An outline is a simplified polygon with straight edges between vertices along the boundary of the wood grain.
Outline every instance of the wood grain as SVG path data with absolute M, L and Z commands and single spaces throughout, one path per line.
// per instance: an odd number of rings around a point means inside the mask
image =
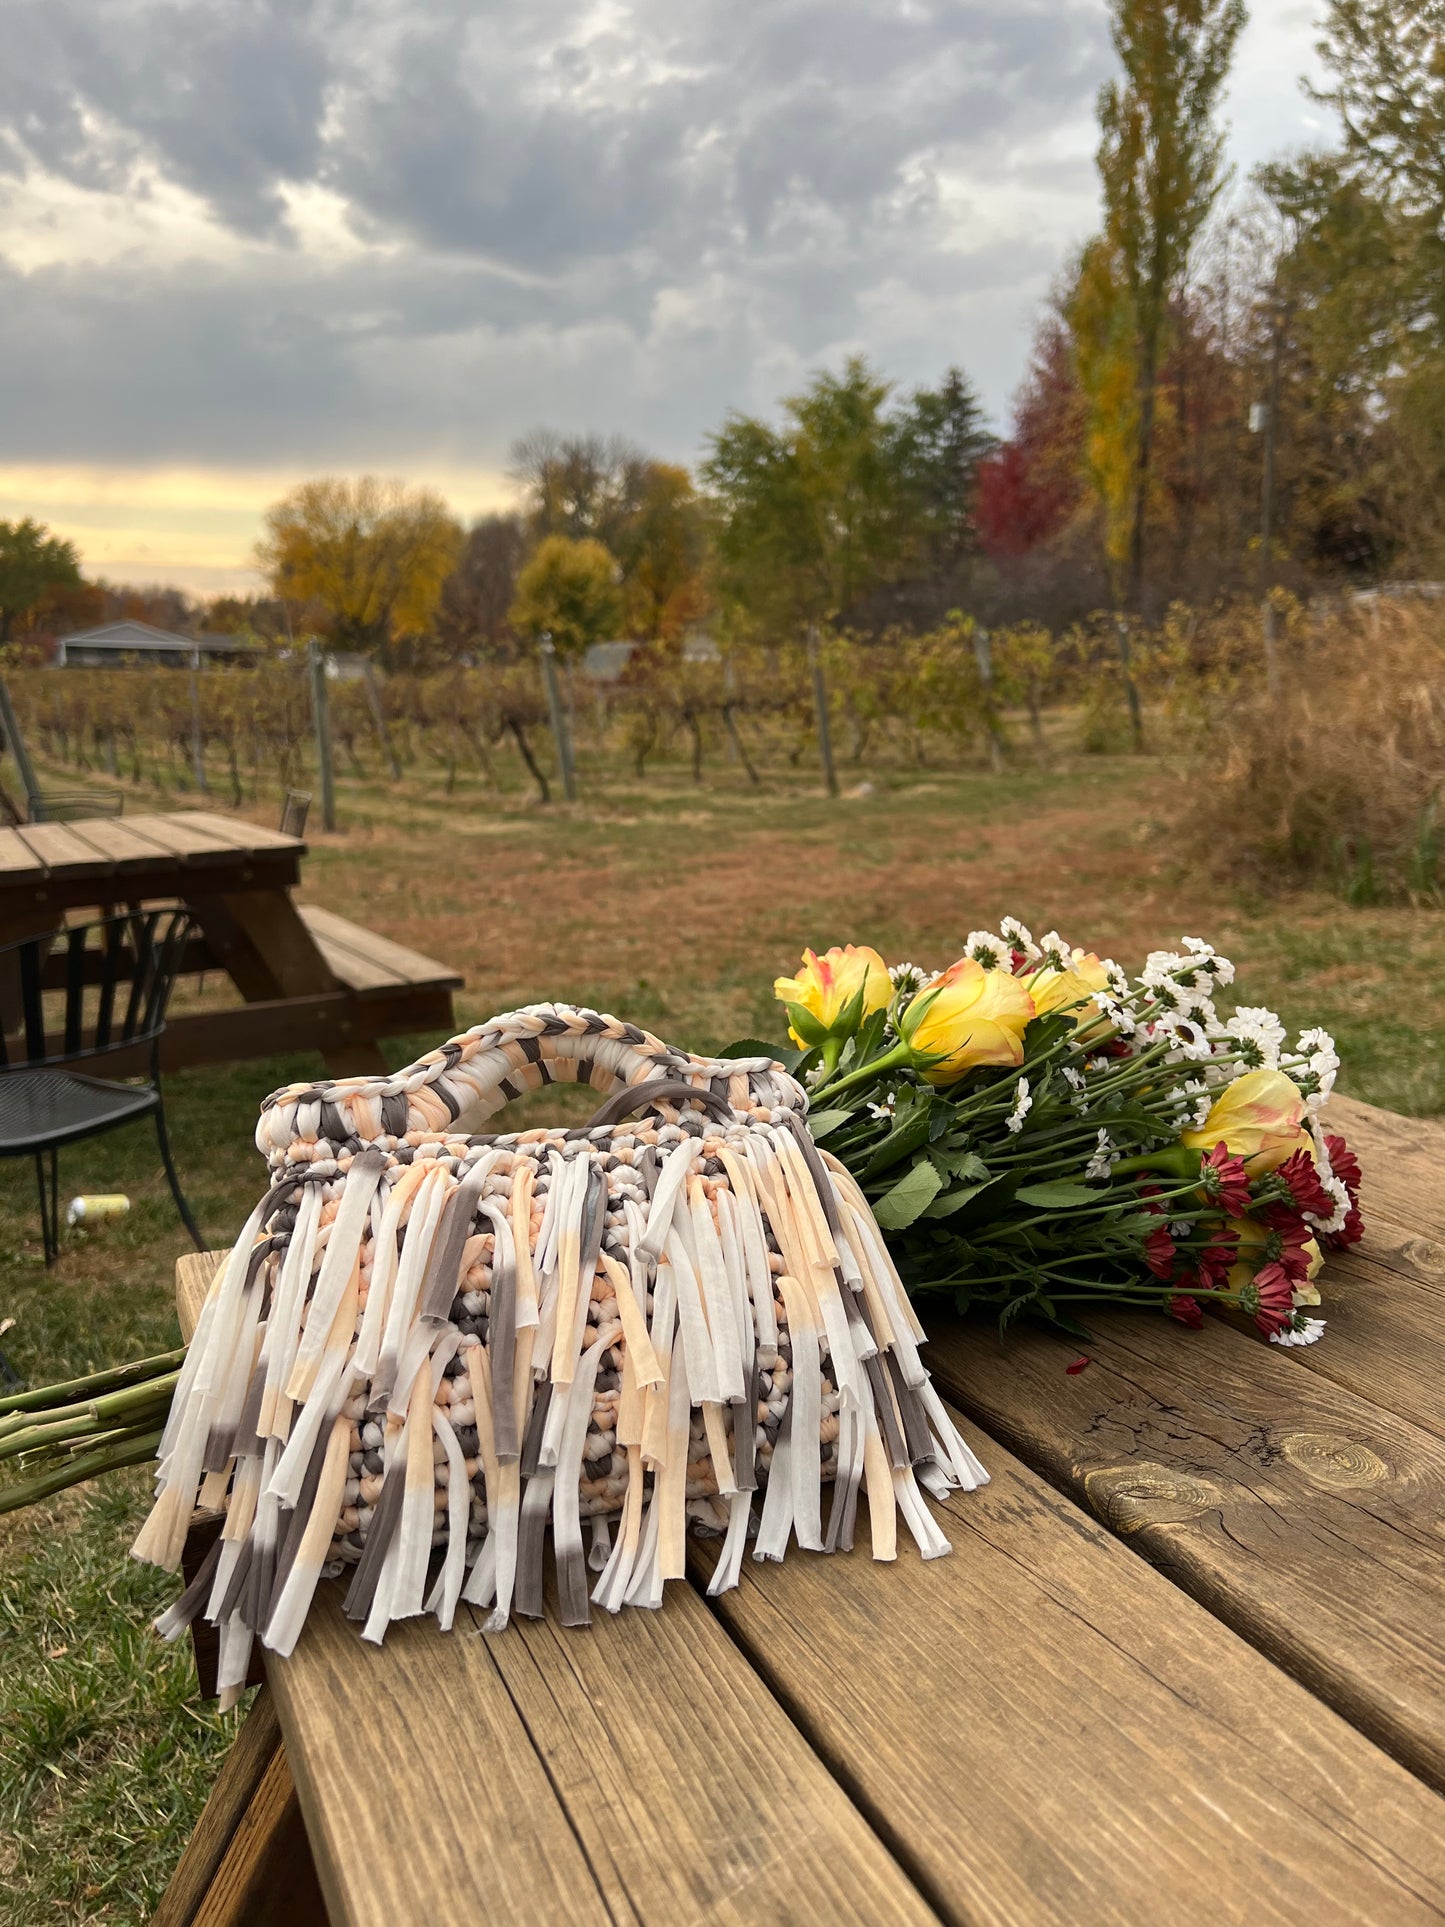
M 447 966 L 405 946 L 396 943 L 317 905 L 300 905 L 299 912 L 337 978 L 358 995 L 415 985 L 460 988 L 464 981 L 461 975 Z
M 1441 1174 L 1445 1167 L 1445 1127 L 1435 1120 L 1407 1118 L 1343 1096 L 1335 1096 L 1324 1115 L 1326 1128 L 1342 1133 L 1360 1158 L 1362 1169 L 1361 1208 L 1367 1224 L 1374 1212 L 1410 1228 L 1415 1234 L 1445 1240 L 1445 1190 Z
M 154 1915 L 152 1927 L 189 1927 L 224 1858 L 267 1769 L 281 1745 L 280 1727 L 269 1695 L 264 1689 L 258 1694 L 226 1756 L 212 1792 Z
M 1294 1361 L 1445 1439 L 1445 1395 L 1442 1391 L 1442 1335 L 1445 1331 L 1445 1244 L 1371 1216 L 1364 1242 L 1347 1252 L 1329 1254 L 1320 1282 L 1327 1330 L 1321 1343 L 1293 1352 Z
M 891 1567 L 868 1559 L 866 1520 L 852 1556 L 791 1555 L 781 1567 L 745 1561 L 742 1586 L 716 1603 L 720 1617 L 946 1919 L 976 1927 L 1111 1927 L 1402 1923 L 1445 1919 L 1445 1803 L 976 1428 L 964 1428 L 993 1475 L 991 1485 L 941 1508 L 955 1555 L 925 1565 L 909 1545 Z M 690 1554 L 699 1572 L 711 1563 L 705 1543 Z
M 503 1636 L 441 1635 L 430 1621 L 393 1626 L 380 1653 L 339 1616 L 335 1589 L 325 1586 L 291 1660 L 266 1660 L 324 1891 L 335 1921 L 366 1923 L 454 1916 L 458 1894 L 483 1896 L 487 1922 L 600 1921 L 752 1923 L 763 1910 L 783 1919 L 926 1922 L 935 1916 L 708 1611 L 686 1587 L 673 1587 L 662 1613 L 632 1610 L 571 1633 L 551 1619 L 516 1622 Z M 177 1297 L 183 1332 L 191 1333 L 220 1254 L 188 1254 L 177 1263 Z
M 1089 1313 L 1088 1369 L 1068 1374 L 1081 1346 L 1038 1329 L 1012 1331 L 1003 1350 L 993 1329 L 929 1314 L 931 1366 L 944 1390 L 1044 1476 L 1085 1505 L 1214 1612 L 1433 1785 L 1445 1786 L 1445 1558 L 1445 1443 L 1299 1364 L 1294 1356 L 1211 1319 L 1199 1334 L 1135 1310 Z
M 194 1927 L 327 1927 L 328 1915 L 318 1882 L 284 1748 L 275 1749 L 210 1884 L 193 1917 Z
M 697 1602 L 568 1634 L 543 1622 L 488 1639 L 418 1621 L 391 1627 L 382 1651 L 364 1644 L 340 1614 L 337 1588 L 319 1595 L 295 1655 L 267 1664 L 322 1886 L 334 1920 L 369 1927 L 458 1916 L 528 1927 L 539 1921 L 753 1921 L 762 1906 L 787 1919 L 926 1922 L 931 1912 L 748 1666 Z

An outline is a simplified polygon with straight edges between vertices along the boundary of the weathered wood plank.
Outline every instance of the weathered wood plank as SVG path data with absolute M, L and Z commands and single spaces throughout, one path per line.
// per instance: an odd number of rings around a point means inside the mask
M 450 967 L 316 905 L 301 904 L 298 911 L 337 977 L 358 995 L 409 985 L 435 985 L 450 989 L 462 987 L 463 977 Z
M 763 1905 L 782 1918 L 926 1922 L 932 1913 L 702 1606 L 629 1618 L 579 1635 L 549 1636 L 546 1627 L 512 1628 L 496 1642 L 414 1622 L 392 1627 L 382 1651 L 365 1645 L 340 1614 L 337 1588 L 319 1595 L 295 1655 L 267 1664 L 323 1890 L 335 1920 L 366 1927 L 467 1915 L 523 1927 L 549 1920 L 674 1924 L 680 1919 L 753 1922 Z
M 660 1614 L 633 1611 L 573 1633 L 551 1621 L 519 1622 L 498 1638 L 440 1634 L 430 1621 L 393 1626 L 381 1651 L 362 1643 L 324 1587 L 295 1656 L 266 1662 L 324 1891 L 338 1924 L 482 1917 L 496 1923 L 717 1921 L 752 1927 L 761 1912 L 778 1919 L 923 1922 L 935 1916 L 699 1599 L 680 1588 Z M 188 1254 L 176 1266 L 182 1330 L 191 1331 L 220 1254 Z
M 1348 1252 L 1329 1254 L 1320 1282 L 1327 1328 L 1323 1341 L 1292 1354 L 1297 1363 L 1445 1439 L 1445 1396 L 1442 1392 L 1442 1336 L 1445 1331 L 1445 1245 L 1371 1216 L 1365 1240 Z
M 994 1476 L 989 1488 L 952 1498 L 944 1509 L 954 1557 L 924 1565 L 909 1545 L 891 1567 L 867 1558 L 866 1508 L 855 1553 L 830 1559 L 791 1555 L 781 1568 L 745 1562 L 742 1587 L 717 1602 L 720 1617 L 943 1915 L 971 1927 L 1141 1927 L 1216 1927 L 1223 1922 L 1336 1925 L 1445 1919 L 1445 1802 L 975 1428 L 965 1428 Z M 712 1556 L 705 1544 L 690 1555 L 705 1570 Z
M 1294 1356 L 1213 1320 L 1193 1334 L 1159 1317 L 1119 1310 L 1090 1313 L 1089 1367 L 1070 1376 L 1080 1346 L 1038 1329 L 1014 1331 L 1001 1351 L 994 1329 L 929 1312 L 931 1368 L 948 1394 L 1038 1471 L 1091 1509 L 1215 1613 L 1431 1784 L 1445 1787 L 1445 1652 L 1437 1635 L 1445 1619 L 1445 1447 L 1440 1439 L 1298 1364 Z
M 192 1919 L 196 1927 L 327 1927 L 327 1910 L 321 1894 L 284 1748 L 278 1748 L 273 1754 L 205 1894 Z
M 110 867 L 105 860 L 98 858 L 94 850 L 82 836 L 63 823 L 38 823 L 22 825 L 14 832 L 29 848 L 48 876 L 63 876 L 79 871 L 103 873 Z
M 138 827 L 147 819 L 108 818 L 84 819 L 66 825 L 92 849 L 98 862 L 121 872 L 154 865 L 159 858 L 172 858 L 172 854 Z
M 281 1745 L 280 1730 L 271 1698 L 263 1687 L 251 1706 L 223 1763 L 210 1796 L 155 1913 L 151 1927 L 189 1927 L 220 1866 L 270 1764 Z
M 30 876 L 44 876 L 43 866 L 14 827 L 0 828 L 0 875 L 4 875 L 8 883 Z
M 267 826 L 259 825 L 245 818 L 231 818 L 212 811 L 185 812 L 189 822 L 198 829 L 210 835 L 217 843 L 239 850 L 286 850 L 304 854 L 307 848 L 303 840 Z
M 1435 1120 L 1407 1118 L 1349 1098 L 1335 1096 L 1325 1114 L 1327 1128 L 1341 1132 L 1360 1158 L 1363 1174 L 1361 1206 L 1367 1225 L 1374 1212 L 1431 1239 L 1445 1239 L 1445 1127 Z
M 566 1631 L 554 1619 L 525 1622 L 485 1646 L 566 1802 L 568 1813 L 614 1918 L 665 1923 L 700 1920 L 751 1927 L 763 1913 L 782 1920 L 919 1921 L 935 1918 L 696 1594 L 680 1586 L 670 1590 L 662 1611 L 599 1615 L 587 1631 Z
M 229 838 L 219 837 L 200 812 L 145 812 L 129 819 L 132 828 L 156 843 L 159 848 L 190 865 L 201 867 L 213 862 L 232 863 L 238 855 L 251 853 L 254 847 L 248 843 L 240 848 Z

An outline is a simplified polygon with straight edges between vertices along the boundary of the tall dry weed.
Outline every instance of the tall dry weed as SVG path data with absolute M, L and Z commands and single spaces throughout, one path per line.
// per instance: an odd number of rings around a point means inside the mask
M 1314 881 L 1337 889 L 1352 901 L 1437 898 L 1444 884 L 1445 797 L 1445 605 L 1383 597 L 1372 607 L 1351 606 L 1326 615 L 1295 609 L 1279 635 L 1282 695 L 1271 701 L 1258 673 L 1231 680 L 1202 709 L 1179 824 L 1187 840 L 1211 866 L 1263 883 Z

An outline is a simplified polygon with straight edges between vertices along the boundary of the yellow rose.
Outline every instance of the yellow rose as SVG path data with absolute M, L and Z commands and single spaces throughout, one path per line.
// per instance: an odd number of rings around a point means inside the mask
M 815 1020 L 819 1034 L 807 1038 L 800 1036 L 790 1021 L 790 1034 L 799 1046 L 818 1044 L 823 1036 L 833 1035 L 837 1024 L 862 990 L 860 1022 L 889 1003 L 893 990 L 884 959 L 869 946 L 833 946 L 821 958 L 811 949 L 804 950 L 801 969 L 795 977 L 775 979 L 774 995 L 787 1005 L 799 1007 Z
M 1033 997 L 1036 1015 L 1042 1016 L 1055 1010 L 1068 1010 L 1076 1025 L 1098 1017 L 1097 1007 L 1092 1001 L 1093 995 L 1108 986 L 1108 977 L 1105 967 L 1096 954 L 1076 949 L 1071 952 L 1068 967 L 1061 969 L 1049 964 L 1019 978 Z
M 986 970 L 973 958 L 963 958 L 911 1002 L 900 1015 L 900 1031 L 923 1075 L 934 1085 L 951 1084 L 976 1065 L 1016 1066 L 1023 1060 L 1023 1031 L 1035 1014 L 1034 1001 L 1024 984 L 1005 970 Z
M 1205 1154 L 1222 1140 L 1231 1154 L 1241 1157 L 1251 1178 L 1276 1170 L 1296 1149 L 1308 1148 L 1312 1140 L 1302 1126 L 1306 1102 L 1295 1084 L 1281 1070 L 1253 1070 L 1233 1080 L 1214 1102 L 1202 1129 L 1184 1133 L 1180 1139 L 1186 1148 Z

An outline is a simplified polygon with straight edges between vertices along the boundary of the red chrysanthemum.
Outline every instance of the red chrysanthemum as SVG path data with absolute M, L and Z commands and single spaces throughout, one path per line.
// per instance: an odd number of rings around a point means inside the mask
M 1290 1156 L 1277 1170 L 1276 1175 L 1287 1186 L 1299 1211 L 1306 1212 L 1325 1220 L 1332 1218 L 1336 1209 L 1335 1201 L 1325 1189 L 1315 1165 L 1308 1153 L 1300 1149 Z
M 1144 1247 L 1146 1263 L 1151 1271 L 1166 1282 L 1173 1276 L 1176 1254 L 1176 1245 L 1166 1226 L 1161 1226 L 1148 1237 Z
M 1250 1200 L 1250 1186 L 1244 1160 L 1231 1154 L 1226 1143 L 1221 1140 L 1201 1161 L 1201 1177 L 1206 1195 L 1219 1204 L 1228 1216 L 1239 1217 L 1246 1213 Z
M 1203 1315 L 1200 1305 L 1193 1297 L 1186 1295 L 1178 1295 L 1168 1300 L 1167 1308 L 1169 1315 L 1179 1322 L 1194 1330 L 1201 1330 L 1203 1326 Z
M 1276 1205 L 1268 1208 L 1263 1215 L 1271 1231 L 1265 1247 L 1266 1262 L 1278 1262 L 1291 1276 L 1303 1281 L 1308 1275 L 1312 1255 L 1305 1248 L 1315 1234 L 1302 1217 L 1285 1205 Z
M 1246 1311 L 1251 1312 L 1259 1329 L 1267 1336 L 1272 1336 L 1290 1324 L 1294 1309 L 1294 1282 L 1281 1264 L 1274 1263 L 1263 1266 L 1241 1293 L 1241 1303 Z
M 1223 1286 L 1228 1272 L 1237 1259 L 1239 1241 L 1238 1234 L 1228 1227 L 1220 1226 L 1208 1244 L 1197 1256 L 1198 1282 L 1201 1289 L 1216 1290 Z
M 1344 1138 L 1329 1133 L 1324 1139 L 1333 1174 L 1345 1185 L 1352 1205 L 1357 1203 L 1362 1177 L 1361 1169 L 1358 1160 Z
M 1347 1214 L 1343 1225 L 1338 1231 L 1328 1234 L 1327 1241 L 1330 1248 L 1338 1250 L 1346 1249 L 1356 1243 L 1362 1238 L 1364 1228 L 1361 1214 L 1357 1206 L 1352 1204 Z

